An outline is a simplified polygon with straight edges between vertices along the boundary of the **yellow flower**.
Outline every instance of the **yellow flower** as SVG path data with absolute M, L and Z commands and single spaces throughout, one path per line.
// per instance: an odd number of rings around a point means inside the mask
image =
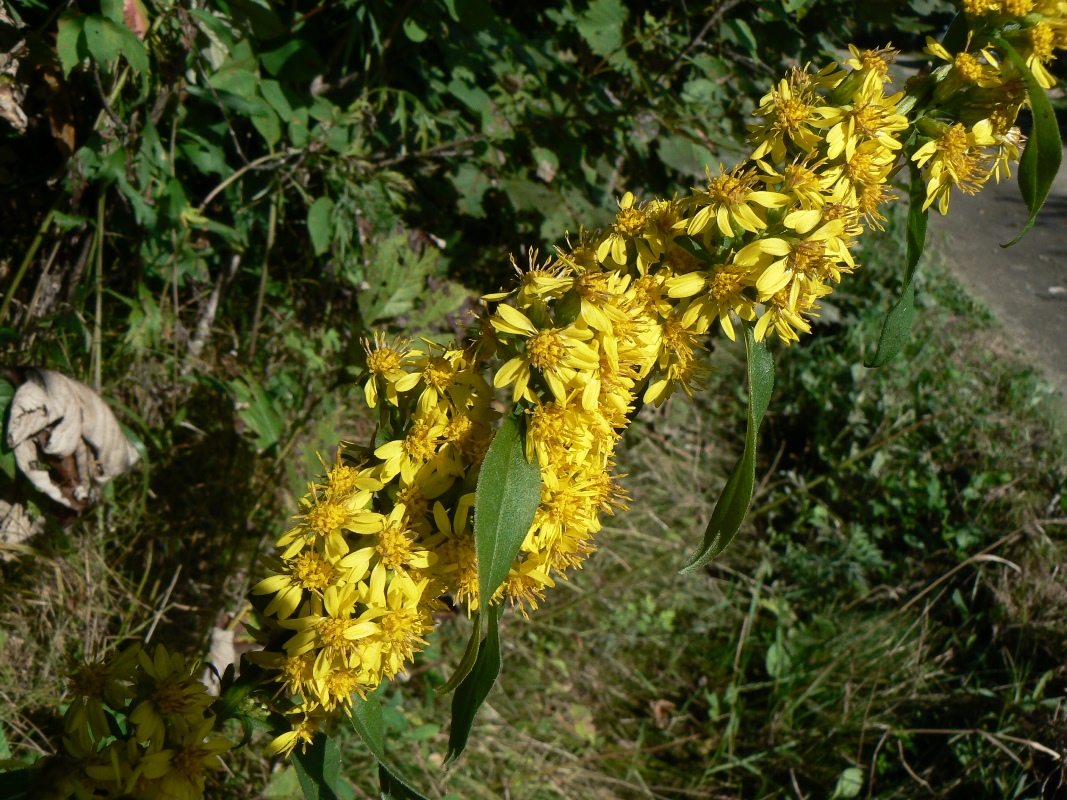
M 357 589 L 352 584 L 341 587 L 335 586 L 328 587 L 321 598 L 312 596 L 306 609 L 302 609 L 298 617 L 279 621 L 278 626 L 296 632 L 285 644 L 286 649 L 292 657 L 316 649 L 319 658 L 330 658 L 336 652 L 347 655 L 355 651 L 358 641 L 376 632 L 378 626 L 372 621 L 381 613 L 374 609 L 368 609 L 356 615 Z
M 635 248 L 646 250 L 645 256 L 653 262 L 657 256 L 644 239 L 647 232 L 648 213 L 636 205 L 636 197 L 627 191 L 618 203 L 620 208 L 615 220 L 602 241 L 598 244 L 596 252 L 597 259 L 603 263 L 613 261 L 618 265 L 625 265 L 628 259 L 627 246 L 631 242 L 635 243 Z
M 713 321 L 717 318 L 724 333 L 733 341 L 736 337 L 732 316 L 751 321 L 755 319 L 754 301 L 743 292 L 752 284 L 750 271 L 746 268 L 725 264 L 717 267 L 709 273 L 701 275 L 701 284 L 696 291 L 689 294 L 691 287 L 679 287 L 671 293 L 680 297 L 697 295 L 686 308 L 681 319 L 683 325 L 702 333 L 709 329 Z
M 950 189 L 955 186 L 965 193 L 974 194 L 982 187 L 990 175 L 991 158 L 981 148 L 998 144 L 992 135 L 990 120 L 983 120 L 968 130 L 960 123 L 945 127 L 940 136 L 926 143 L 913 154 L 912 160 L 925 169 L 928 176 L 927 195 L 923 208 L 927 208 L 937 201 L 940 213 L 946 214 L 949 207 Z
M 158 644 L 151 658 L 144 650 L 138 652 L 138 661 L 145 676 L 145 697 L 128 716 L 136 728 L 137 742 L 150 742 L 150 749 L 161 747 L 166 734 L 185 735 L 190 731 L 190 722 L 198 723 L 212 699 L 206 692 L 208 688 L 195 676 L 199 670 L 198 663 L 189 664 L 180 653 L 169 654 L 164 646 Z
M 493 386 L 501 388 L 514 384 L 513 397 L 514 403 L 524 399 L 536 402 L 537 396 L 530 386 L 533 368 L 542 377 L 555 398 L 562 403 L 566 402 L 568 394 L 567 388 L 580 370 L 593 370 L 600 363 L 597 353 L 587 342 L 594 336 L 590 330 L 571 325 L 560 328 L 538 329 L 528 317 L 519 310 L 501 304 L 492 319 L 493 326 L 502 334 L 525 339 L 524 349 L 504 364 L 496 373 Z
M 326 716 L 318 706 L 306 702 L 289 714 L 293 716 L 303 716 L 300 720 L 293 725 L 292 729 L 279 735 L 268 745 L 264 749 L 264 753 L 269 756 L 276 755 L 287 757 L 299 746 L 302 752 L 306 750 L 306 746 L 312 742 L 315 736 L 320 730 Z
M 416 417 L 405 438 L 390 441 L 375 450 L 375 456 L 383 461 L 379 468 L 382 480 L 386 484 L 399 474 L 404 482 L 409 484 L 413 482 L 417 473 L 427 464 L 432 463 L 438 470 L 448 474 L 462 474 L 462 468 L 445 458 L 438 457 L 438 449 L 444 442 L 444 435 L 447 425 L 447 418 L 439 410 Z
M 224 737 L 218 736 L 208 739 L 214 726 L 215 717 L 208 717 L 199 724 L 178 737 L 177 747 L 146 754 L 141 760 L 140 765 L 144 778 L 156 782 L 158 794 L 153 793 L 148 796 L 176 800 L 200 800 L 203 796 L 205 782 L 204 775 L 206 770 L 219 768 L 221 764 L 220 755 L 230 749 L 231 745 Z
M 825 104 L 822 98 L 815 93 L 816 85 L 811 75 L 799 69 L 793 69 L 789 79 L 782 79 L 777 87 L 763 97 L 755 114 L 767 119 L 763 125 L 751 126 L 750 142 L 757 145 L 752 154 L 753 159 L 758 160 L 769 154 L 774 161 L 780 163 L 786 161 L 787 139 L 798 147 L 802 153 L 810 153 L 822 140 L 819 131 L 835 124 L 842 114 L 840 109 Z
M 367 368 L 368 374 L 365 390 L 366 402 L 370 408 L 376 408 L 380 390 L 384 384 L 387 400 L 394 406 L 398 404 L 398 394 L 411 390 L 418 382 L 419 376 L 407 373 L 404 367 L 410 357 L 421 355 L 420 351 L 410 351 L 410 341 L 398 337 L 391 343 L 387 342 L 384 334 L 376 331 L 372 341 L 364 339 L 363 343 L 367 354 Z
M 763 209 L 780 208 L 788 204 L 789 199 L 786 195 L 775 192 L 753 189 L 758 180 L 753 169 L 737 167 L 728 174 L 720 163 L 720 175 L 713 179 L 709 176 L 709 185 L 706 192 L 697 192 L 690 202 L 696 213 L 684 223 L 688 235 L 698 235 L 713 225 L 721 236 L 728 238 L 741 235 L 745 231 L 757 233 L 766 227 L 765 219 L 750 206 L 754 205 Z
M 105 704 L 116 710 L 121 710 L 134 695 L 134 682 L 138 665 L 137 659 L 140 646 L 136 643 L 117 654 L 81 665 L 67 680 L 68 691 L 73 696 L 64 717 L 64 733 L 75 740 L 85 752 L 91 751 L 94 743 L 113 734 L 104 709 Z

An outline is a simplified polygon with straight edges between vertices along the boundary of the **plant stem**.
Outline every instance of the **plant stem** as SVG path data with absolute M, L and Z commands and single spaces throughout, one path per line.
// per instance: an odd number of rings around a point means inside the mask
M 106 190 L 102 185 L 98 197 L 97 220 L 97 234 L 95 282 L 94 288 L 95 296 L 95 308 L 93 332 L 93 382 L 94 388 L 97 393 L 101 391 L 102 377 L 102 328 L 101 324 L 102 308 L 102 277 L 105 228 L 104 224 L 105 210 Z
M 275 239 L 278 211 L 280 200 L 280 190 L 272 199 L 269 212 L 267 238 L 261 270 L 260 281 L 254 313 L 250 346 L 248 356 L 250 361 L 254 358 L 265 297 L 268 275 L 269 256 Z
M 8 313 L 12 299 L 26 273 L 50 226 L 62 197 L 60 195 L 46 215 L 39 228 L 16 273 L 0 307 L 0 325 L 4 322 Z

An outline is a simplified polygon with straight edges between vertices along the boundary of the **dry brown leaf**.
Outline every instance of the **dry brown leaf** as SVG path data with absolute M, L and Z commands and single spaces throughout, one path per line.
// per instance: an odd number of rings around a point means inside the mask
M 16 553 L 20 550 L 18 546 L 44 530 L 44 517 L 33 518 L 22 503 L 11 503 L 6 500 L 0 499 L 0 561 L 7 561 L 16 557 Z
M 0 117 L 6 120 L 20 133 L 25 132 L 28 122 L 26 115 L 20 106 L 25 98 L 26 86 L 18 81 L 17 74 L 20 62 L 29 52 L 24 39 L 20 39 L 5 52 L 0 52 Z M 0 0 L 0 25 L 18 30 L 22 25 L 8 13 L 4 3 Z
M 14 450 L 17 466 L 38 489 L 55 501 L 76 511 L 83 511 L 99 497 L 99 486 L 131 468 L 139 459 L 139 455 L 124 434 L 109 406 L 88 386 L 52 370 L 30 368 L 25 370 L 25 380 L 17 389 L 12 399 L 7 433 L 8 446 Z

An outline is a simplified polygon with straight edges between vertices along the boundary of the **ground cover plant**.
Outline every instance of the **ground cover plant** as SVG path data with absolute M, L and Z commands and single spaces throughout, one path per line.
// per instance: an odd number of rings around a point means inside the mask
M 883 327 L 872 363 L 884 363 L 902 346 L 914 303 L 914 270 L 923 244 L 925 209 L 936 201 L 944 211 L 952 186 L 974 191 L 988 176 L 993 157 L 981 148 L 998 148 L 998 170 L 1017 156 L 1022 142 L 1010 123 L 1026 95 L 1035 108 L 1035 127 L 1021 163 L 1024 195 L 1036 214 L 1059 155 L 1059 142 L 1040 85 L 1051 80 L 1042 69 L 1059 29 L 1037 17 L 1017 26 L 1011 11 L 967 8 L 942 47 L 931 42 L 929 54 L 953 61 L 916 84 L 900 108 L 926 119 L 898 141 L 909 122 L 884 91 L 886 54 L 855 51 L 847 72 L 796 73 L 762 101 L 753 167 L 722 174 L 691 199 L 644 206 L 627 193 L 612 227 L 588 241 L 579 234 L 554 264 L 544 265 L 533 256 L 515 305 L 500 304 L 469 351 L 427 344 L 421 351 L 379 336 L 366 345 L 365 403 L 380 410 L 372 446 L 354 459 L 330 464 L 325 483 L 309 490 L 298 526 L 281 538 L 275 576 L 258 584 L 253 598 L 267 651 L 253 659 L 280 676 L 299 704 L 277 699 L 273 711 L 290 711 L 292 730 L 246 696 L 264 678 L 247 669 L 236 683 L 226 676 L 223 697 L 212 705 L 184 658 L 157 648 L 82 669 L 71 688 L 87 697 L 66 710 L 67 752 L 85 765 L 54 786 L 60 792 L 200 795 L 207 767 L 230 742 L 205 736 L 221 716 L 281 731 L 267 751 L 294 752 L 305 791 L 340 791 L 330 773 L 332 740 L 314 735 L 331 712 L 347 709 L 382 764 L 381 706 L 367 690 L 401 671 L 432 624 L 433 597 L 444 589 L 489 620 L 484 643 L 478 621 L 451 683 L 458 684 L 448 751 L 453 758 L 463 750 L 473 716 L 496 676 L 498 607 L 483 602 L 497 587 L 527 608 L 535 608 L 553 577 L 584 559 L 598 506 L 618 505 L 623 497 L 606 474 L 615 445 L 594 439 L 581 453 L 592 469 L 572 499 L 583 497 L 594 517 L 554 516 L 552 493 L 584 467 L 570 443 L 579 429 L 594 430 L 579 414 L 597 412 L 608 428 L 624 429 L 636 398 L 656 404 L 704 372 L 689 341 L 718 321 L 731 339 L 740 325 L 748 346 L 750 394 L 745 447 L 714 511 L 704 547 L 688 566 L 699 567 L 730 543 L 755 490 L 755 435 L 769 398 L 767 332 L 787 340 L 810 329 L 805 315 L 853 263 L 849 254 L 861 212 L 869 225 L 884 221 L 878 209 L 899 148 L 914 164 L 905 289 Z M 433 257 L 408 256 L 394 236 L 379 245 L 382 292 L 364 280 L 358 302 L 377 296 L 384 317 L 427 306 L 396 285 L 397 266 L 415 264 L 416 284 L 432 280 Z M 232 383 L 241 420 L 267 449 L 280 444 L 279 463 L 297 440 L 280 441 L 281 420 L 264 401 L 264 387 L 248 373 Z M 507 417 L 486 455 L 494 409 L 476 364 L 498 349 L 507 363 L 494 380 L 533 414 Z M 94 235 L 85 239 L 85 253 L 96 257 L 96 321 L 90 341 L 99 386 L 105 204 L 101 193 Z M 79 57 L 100 43 L 97 29 L 121 24 L 106 15 L 61 18 L 65 41 Z M 314 249 L 329 250 L 335 201 L 328 196 L 310 203 L 307 221 Z M 664 317 L 662 340 L 620 331 L 619 324 L 639 310 Z M 967 103 L 949 109 L 935 88 L 959 78 L 978 82 Z M 486 509 L 528 507 L 532 519 L 539 501 L 545 513 L 536 536 L 525 537 L 531 521 L 512 523 Z M 525 475 L 526 485 L 474 482 L 482 457 L 499 472 Z M 269 274 L 264 255 L 247 357 L 255 350 Z M 104 698 L 116 716 L 102 715 L 93 684 L 114 669 L 119 681 Z M 283 193 L 268 201 L 266 254 L 274 245 Z M 307 422 L 331 393 L 311 389 L 300 410 Z M 560 409 L 567 450 L 551 444 L 553 404 Z M 382 766 L 383 791 L 404 794 L 397 769 Z M 154 700 L 163 684 L 180 688 L 166 711 Z M 210 191 L 216 195 L 252 170 L 251 161 Z M 855 769 L 841 773 L 835 793 L 853 792 Z M 178 217 L 220 233 L 199 213 L 185 208 Z M 607 342 L 628 337 L 621 369 Z M 473 540 L 465 535 L 476 493 L 479 507 Z M 774 650 L 779 668 L 792 657 L 785 640 Z M 994 69 L 1003 71 L 991 94 L 983 90 Z M 999 49 L 1000 63 L 979 48 L 982 40 Z M 788 169 L 790 147 L 809 158 Z M 1003 106 L 1002 118 L 967 117 Z M 203 309 L 218 303 L 222 276 Z M 104 175 L 126 196 L 122 177 Z M 178 576 L 176 571 L 161 603 L 166 606 Z M 434 440 L 425 454 L 412 443 Z M 756 190 L 756 165 L 767 188 Z M 481 534 L 495 515 L 494 535 Z M 127 705 L 146 691 L 149 701 Z M 233 573 L 232 557 L 219 574 Z M 395 478 L 397 492 L 382 491 Z

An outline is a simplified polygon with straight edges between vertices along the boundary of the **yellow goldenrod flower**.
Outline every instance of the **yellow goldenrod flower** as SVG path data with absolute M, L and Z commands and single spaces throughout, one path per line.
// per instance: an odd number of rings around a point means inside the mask
M 152 656 L 142 650 L 137 653 L 138 661 L 145 677 L 144 698 L 129 715 L 129 719 L 136 727 L 136 738 L 139 743 L 150 742 L 152 747 L 161 747 L 166 733 L 172 731 L 184 736 L 190 729 L 191 720 L 198 723 L 212 699 L 206 692 L 207 688 L 196 676 L 199 671 L 199 663 L 190 663 L 179 653 L 170 653 L 161 645 L 157 645 Z
M 984 119 L 968 131 L 961 123 L 945 127 L 940 136 L 926 143 L 915 152 L 912 158 L 928 174 L 927 196 L 924 209 L 937 202 L 939 211 L 943 214 L 948 212 L 950 191 L 953 186 L 968 194 L 975 194 L 989 178 L 991 157 L 981 148 L 996 145 L 996 140 L 992 137 L 990 121 Z
M 762 125 L 751 127 L 750 141 L 756 145 L 751 158 L 758 160 L 769 154 L 774 161 L 780 163 L 786 160 L 787 148 L 787 139 L 798 147 L 802 154 L 811 153 L 822 140 L 820 131 L 835 124 L 843 113 L 839 108 L 826 105 L 824 100 L 815 92 L 816 82 L 810 74 L 795 68 L 788 79 L 782 79 L 777 87 L 762 98 L 755 114 L 768 120 Z
M 744 170 L 739 166 L 727 174 L 720 163 L 720 176 L 713 178 L 708 174 L 709 183 L 707 191 L 701 192 L 695 189 L 690 204 L 696 210 L 691 218 L 679 222 L 689 235 L 698 235 L 714 225 L 720 235 L 727 238 L 741 235 L 744 230 L 756 234 L 767 226 L 760 212 L 753 210 L 753 205 L 762 209 L 780 208 L 788 204 L 789 199 L 786 195 L 775 192 L 754 189 L 759 180 L 754 169 Z

